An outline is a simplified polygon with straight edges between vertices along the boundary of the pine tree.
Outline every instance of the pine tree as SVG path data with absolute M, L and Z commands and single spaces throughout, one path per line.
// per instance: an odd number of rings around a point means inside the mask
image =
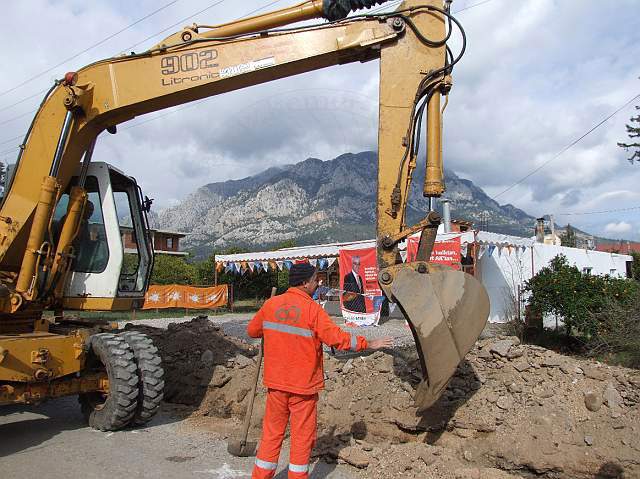
M 631 143 L 618 143 L 618 146 L 625 148 L 628 152 L 631 148 L 633 152 L 632 156 L 628 160 L 632 165 L 636 161 L 640 164 L 640 141 L 635 140 Z M 631 123 L 626 125 L 626 128 L 629 138 L 634 139 L 640 138 L 640 114 L 630 119 Z M 636 106 L 635 108 L 640 111 L 640 106 Z M 634 127 L 633 123 L 638 124 Z
M 561 246 L 571 247 L 575 248 L 577 244 L 576 238 L 576 234 L 573 228 L 568 223 L 565 233 L 561 235 Z

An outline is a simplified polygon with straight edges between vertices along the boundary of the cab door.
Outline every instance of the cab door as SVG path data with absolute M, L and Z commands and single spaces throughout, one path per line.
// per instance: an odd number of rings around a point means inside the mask
M 106 163 L 96 162 L 89 166 L 85 185 L 88 195 L 87 213 L 75 242 L 76 256 L 63 301 L 63 306 L 68 309 L 91 310 L 128 310 L 142 305 L 153 263 L 153 254 L 145 213 L 142 209 L 140 191 L 134 179 Z M 122 241 L 125 234 L 134 241 L 128 241 L 126 252 Z

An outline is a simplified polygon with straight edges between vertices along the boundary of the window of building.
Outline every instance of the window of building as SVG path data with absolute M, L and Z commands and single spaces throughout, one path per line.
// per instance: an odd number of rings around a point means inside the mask
M 592 273 L 593 267 L 584 267 L 582 271 L 584 273 L 582 274 L 591 275 Z
M 170 237 L 167 237 L 166 241 L 166 245 L 168 250 L 172 250 L 174 247 L 174 238 Z

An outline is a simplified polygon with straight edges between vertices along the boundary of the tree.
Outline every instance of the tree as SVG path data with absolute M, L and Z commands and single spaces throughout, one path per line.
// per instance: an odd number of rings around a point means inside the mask
M 167 255 L 159 254 L 154 257 L 154 266 L 151 278 L 151 283 L 158 285 L 178 284 L 185 285 L 195 284 L 197 281 L 197 275 L 196 268 L 193 264 L 187 263 L 183 258 Z
M 561 240 L 561 245 L 563 246 L 575 248 L 577 246 L 576 235 L 575 230 L 568 224 L 565 232 L 560 236 Z
M 632 278 L 636 280 L 636 281 L 640 281 L 640 252 L 632 252 L 631 254 L 633 258 L 632 271 Z
M 296 241 L 295 239 L 288 239 L 278 244 L 275 248 L 275 250 L 287 249 L 288 248 L 293 248 L 297 246 Z
M 531 312 L 537 316 L 554 315 L 564 321 L 565 331 L 568 335 L 591 338 L 598 334 L 599 330 L 597 315 L 614 302 L 625 305 L 638 294 L 639 286 L 635 281 L 607 276 L 597 276 L 581 272 L 576 266 L 571 266 L 564 255 L 558 255 L 545 267 L 526 283 L 525 291 L 529 293 L 529 305 Z
M 618 143 L 618 146 L 625 148 L 628 152 L 631 148 L 633 152 L 631 157 L 627 160 L 632 164 L 636 161 L 640 164 L 640 142 L 634 139 L 640 138 L 640 114 L 636 116 L 631 118 L 630 120 L 633 124 L 627 124 L 626 129 L 629 137 L 634 141 L 631 143 Z M 640 111 L 640 106 L 636 106 L 635 108 Z M 637 123 L 637 126 L 634 126 L 633 123 Z

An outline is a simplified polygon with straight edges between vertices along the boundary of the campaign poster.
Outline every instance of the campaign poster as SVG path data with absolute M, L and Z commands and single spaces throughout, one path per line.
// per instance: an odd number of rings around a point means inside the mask
M 445 240 L 436 240 L 431 255 L 430 262 L 447 265 L 457 270 L 461 270 L 461 237 L 458 236 L 453 238 Z M 407 245 L 407 262 L 413 262 L 416 258 L 419 240 L 419 236 L 413 236 L 408 238 Z
M 342 315 L 346 322 L 361 326 L 377 325 L 379 321 L 381 308 L 384 298 L 378 282 L 378 270 L 375 247 L 364 249 L 345 249 L 339 250 L 339 261 L 341 300 Z

